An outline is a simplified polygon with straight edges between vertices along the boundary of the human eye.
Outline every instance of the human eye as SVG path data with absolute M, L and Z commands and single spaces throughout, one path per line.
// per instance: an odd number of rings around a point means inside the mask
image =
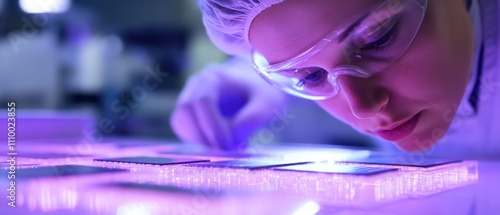
M 310 68 L 305 68 L 298 70 L 302 78 L 297 82 L 296 87 L 310 89 L 320 88 L 325 86 L 325 84 L 328 84 L 328 72 L 325 70 L 321 68 L 317 67 L 308 67 Z
M 396 23 L 384 34 L 363 45 L 362 50 L 384 50 L 390 47 L 396 40 L 398 36 L 399 30 L 399 25 L 400 24 Z
M 358 28 L 358 30 L 352 41 L 357 49 L 361 51 L 383 51 L 391 47 L 397 41 L 400 31 L 400 27 L 401 27 L 398 16 L 394 16 L 381 21 L 369 24 L 363 27 Z

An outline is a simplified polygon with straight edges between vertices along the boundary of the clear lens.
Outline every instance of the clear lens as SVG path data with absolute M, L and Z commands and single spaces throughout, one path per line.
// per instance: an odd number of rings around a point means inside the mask
M 273 83 L 276 83 L 280 88 L 284 89 L 288 92 L 298 96 L 305 97 L 300 95 L 301 94 L 306 95 L 308 99 L 321 98 L 325 98 L 333 96 L 332 94 L 337 93 L 338 89 L 335 89 L 331 82 L 331 73 L 319 67 L 308 67 L 294 70 L 285 70 L 281 72 L 277 73 L 270 73 L 269 76 Z
M 254 66 L 261 75 L 271 83 L 291 94 L 308 99 L 318 100 L 333 97 L 339 92 L 336 80 L 339 75 L 353 75 L 361 77 L 368 77 L 387 68 L 403 54 L 411 44 L 419 29 L 423 20 L 427 3 L 427 0 L 388 0 L 361 17 L 354 25 L 333 32 L 315 46 L 293 59 L 277 64 L 269 65 L 264 57 L 257 52 L 253 53 Z M 339 59 L 332 59 L 336 65 L 343 65 L 330 69 L 318 67 L 299 67 L 303 63 L 321 51 L 338 52 Z

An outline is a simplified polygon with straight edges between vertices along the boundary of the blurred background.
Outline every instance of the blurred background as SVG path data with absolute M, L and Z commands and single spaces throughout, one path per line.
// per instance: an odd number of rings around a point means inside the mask
M 18 110 L 26 110 L 17 116 L 23 118 L 43 116 L 47 119 L 83 119 L 91 128 L 102 128 L 99 135 L 110 136 L 167 139 L 176 139 L 169 125 L 169 117 L 175 105 L 176 99 L 187 77 L 203 68 L 209 62 L 224 62 L 228 57 L 215 48 L 206 36 L 196 0 L 0 0 L 0 106 L 5 110 L 7 102 L 16 101 Z M 292 103 L 287 107 L 289 113 L 296 116 L 284 130 L 273 134 L 271 142 L 321 143 L 365 146 L 370 145 L 371 141 L 328 115 L 312 102 L 291 98 Z M 62 123 L 55 133 L 61 135 L 60 128 L 69 126 Z M 56 120 L 45 121 L 56 124 Z M 34 135 L 36 125 L 30 133 Z M 83 133 L 77 130 L 76 135 Z

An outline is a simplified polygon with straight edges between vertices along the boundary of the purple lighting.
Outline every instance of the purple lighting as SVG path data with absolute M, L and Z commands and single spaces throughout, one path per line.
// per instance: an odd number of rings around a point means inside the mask
M 270 148 L 265 155 L 236 157 L 226 156 L 218 157 L 217 153 L 173 154 L 164 153 L 168 150 L 172 152 L 179 150 L 180 145 L 156 145 L 129 147 L 123 147 L 109 142 L 94 145 L 92 152 L 79 156 L 67 151 L 72 145 L 57 143 L 44 143 L 42 147 L 30 147 L 26 145 L 18 159 L 18 174 L 26 175 L 24 179 L 20 178 L 17 184 L 17 204 L 16 213 L 27 214 L 66 214 L 70 211 L 80 214 L 177 214 L 192 211 L 192 213 L 213 212 L 220 214 L 268 214 L 275 211 L 281 214 L 313 214 L 317 212 L 331 214 L 329 209 L 367 210 L 392 205 L 397 205 L 401 202 L 449 197 L 448 193 L 457 193 L 468 198 L 475 198 L 471 184 L 481 185 L 478 166 L 484 164 L 472 161 L 445 163 L 428 167 L 411 167 L 399 165 L 389 165 L 342 163 L 351 160 L 372 158 L 369 151 L 330 150 L 315 149 L 311 147 L 303 150 Z M 222 161 L 212 165 L 177 164 L 169 163 L 180 159 Z M 494 182 L 487 175 L 482 177 L 482 182 Z M 61 171 L 65 174 L 57 174 L 66 167 L 71 167 L 75 171 Z M 314 163 L 304 163 L 306 158 L 316 158 Z M 276 167 L 260 168 L 271 163 Z M 301 161 L 300 165 L 284 165 Z M 444 199 L 436 203 L 451 202 Z M 55 174 L 44 170 L 56 170 Z M 106 158 L 99 162 L 97 158 Z M 156 158 L 145 160 L 144 157 Z M 492 167 L 486 170 L 496 169 Z

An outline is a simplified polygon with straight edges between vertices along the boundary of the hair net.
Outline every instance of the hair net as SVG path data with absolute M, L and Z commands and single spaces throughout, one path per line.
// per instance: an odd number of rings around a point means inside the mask
M 259 13 L 273 5 L 282 2 L 286 0 L 198 0 L 203 17 L 203 22 L 208 35 L 214 44 L 220 49 L 230 55 L 236 55 L 249 58 L 250 54 L 251 48 L 249 41 L 248 34 L 250 25 L 253 20 Z

